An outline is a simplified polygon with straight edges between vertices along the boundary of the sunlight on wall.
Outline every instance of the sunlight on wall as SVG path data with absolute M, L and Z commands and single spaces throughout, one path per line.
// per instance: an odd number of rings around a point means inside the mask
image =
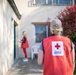
M 18 22 L 18 20 L 15 14 L 8 3 L 7 0 L 0 0 L 0 75 L 5 75 L 5 74 L 11 67 L 14 63 L 14 24 L 11 19 L 12 18 L 16 21 L 17 20 Z
M 2 12 L 3 8 L 2 5 L 3 7 L 3 2 L 4 1 L 0 0 L 0 75 L 4 74 L 3 73 L 3 63 L 2 59 L 3 47 L 3 10 Z
M 3 50 L 3 56 L 2 54 L 3 58 L 3 73 L 5 74 L 12 65 L 14 61 L 13 57 L 14 55 L 14 40 L 13 36 L 14 38 L 13 34 L 14 35 L 13 31 L 13 27 L 10 16 L 5 14 L 7 13 L 5 11 L 3 17 L 4 17 L 3 21 L 4 23 L 3 28 L 4 26 L 3 37 L 4 35 L 3 39 L 4 45 L 3 43 L 3 48 L 4 52 Z

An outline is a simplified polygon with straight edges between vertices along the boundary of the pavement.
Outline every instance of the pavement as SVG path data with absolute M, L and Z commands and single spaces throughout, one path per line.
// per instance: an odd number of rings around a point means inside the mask
M 17 61 L 12 67 L 6 74 L 7 75 L 42 75 L 43 69 L 42 71 L 43 65 L 38 65 L 37 63 L 37 59 L 31 60 L 30 58 L 28 62 L 23 62 L 22 59 L 18 59 Z

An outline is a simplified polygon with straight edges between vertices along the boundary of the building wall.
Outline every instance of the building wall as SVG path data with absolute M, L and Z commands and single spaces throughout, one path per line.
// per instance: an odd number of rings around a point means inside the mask
M 11 7 L 7 1 L 8 0 L 0 0 L 0 75 L 5 75 L 5 74 L 11 67 L 14 63 L 15 62 L 14 57 L 14 19 L 18 24 L 19 22 L 16 16 Z
M 0 68 L 1 66 L 0 71 L 0 75 L 4 74 L 3 73 L 3 63 L 2 59 L 3 47 L 3 2 L 4 1 L 0 0 Z
M 16 0 L 17 4 L 17 6 L 18 4 L 20 8 L 18 9 L 23 10 L 21 12 L 22 14 L 22 18 L 19 24 L 20 28 L 19 30 L 20 32 L 20 37 L 19 41 L 21 39 L 22 35 L 22 31 L 26 31 L 28 40 L 29 42 L 29 48 L 27 49 L 28 55 L 29 58 L 31 54 L 31 48 L 34 44 L 38 44 L 39 46 L 39 43 L 35 43 L 35 26 L 31 23 L 34 22 L 47 22 L 48 17 L 52 19 L 49 21 L 51 21 L 58 15 L 58 11 L 59 12 L 62 10 L 64 10 L 65 6 L 40 6 L 28 7 L 28 1 L 30 0 L 25 0 L 25 3 L 24 0 L 22 1 L 24 2 L 20 2 L 21 1 L 19 0 L 17 3 L 17 0 Z M 19 51 L 19 56 L 22 57 L 24 56 L 22 52 L 22 50 Z M 20 3 L 23 5 L 21 6 L 20 7 Z

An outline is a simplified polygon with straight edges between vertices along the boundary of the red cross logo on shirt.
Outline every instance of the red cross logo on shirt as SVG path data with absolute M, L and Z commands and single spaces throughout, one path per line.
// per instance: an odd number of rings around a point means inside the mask
M 58 49 L 60 48 L 60 45 L 58 43 L 54 46 Z

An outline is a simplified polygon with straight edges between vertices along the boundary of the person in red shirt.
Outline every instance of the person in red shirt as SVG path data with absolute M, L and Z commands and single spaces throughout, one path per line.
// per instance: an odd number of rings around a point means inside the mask
M 22 60 L 24 61 L 28 61 L 27 57 L 28 59 L 26 48 L 28 48 L 29 47 L 27 38 L 26 33 L 27 32 L 23 31 L 23 37 L 21 41 L 21 48 L 22 48 L 24 53 L 25 59 Z
M 40 48 L 38 54 L 38 62 L 39 66 L 41 64 L 43 64 L 43 75 L 73 75 L 75 66 L 75 56 L 74 45 L 68 37 L 62 36 L 63 29 L 62 26 L 62 22 L 58 19 L 56 19 L 52 21 L 50 26 L 50 30 L 52 34 L 52 36 L 47 37 L 49 38 L 44 38 L 40 46 Z

